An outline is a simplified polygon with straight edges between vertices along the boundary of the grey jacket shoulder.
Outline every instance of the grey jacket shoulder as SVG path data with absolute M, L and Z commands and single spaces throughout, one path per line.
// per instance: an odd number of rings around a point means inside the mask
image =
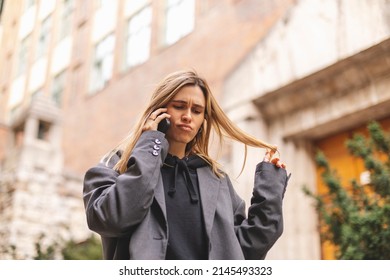
M 121 236 L 131 231 L 133 227 L 140 223 L 145 216 L 154 198 L 154 193 L 159 176 L 160 168 L 167 154 L 168 147 L 168 143 L 164 136 L 164 134 L 158 131 L 147 131 L 142 134 L 133 151 L 128 162 L 128 169 L 122 174 L 120 174 L 112 168 L 119 159 L 120 154 L 114 154 L 108 163 L 102 162 L 88 170 L 84 177 L 83 199 L 86 212 L 88 225 L 90 229 L 104 236 L 114 237 Z

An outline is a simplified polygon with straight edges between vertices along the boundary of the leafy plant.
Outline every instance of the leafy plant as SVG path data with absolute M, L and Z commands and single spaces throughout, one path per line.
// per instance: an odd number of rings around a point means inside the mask
M 342 186 L 336 171 L 330 167 L 326 157 L 322 152 L 317 152 L 316 163 L 322 169 L 321 177 L 327 188 L 327 194 L 314 194 L 304 186 L 304 192 L 315 200 L 315 206 L 318 212 L 320 220 L 320 233 L 323 240 L 328 241 L 335 245 L 335 255 L 337 259 L 390 259 L 390 136 L 385 134 L 378 122 L 373 122 L 368 125 L 369 137 L 357 134 L 350 140 L 346 144 L 351 155 L 360 158 L 369 174 L 370 182 L 364 185 L 352 178 L 350 186 Z
M 59 244 L 56 242 L 53 243 L 48 246 L 43 246 L 42 244 L 45 237 L 45 235 L 43 234 L 41 234 L 38 240 L 35 244 L 36 254 L 34 258 L 34 260 L 43 260 L 56 259 L 56 248 L 58 248 Z
M 85 240 L 81 242 L 77 242 L 71 239 L 65 242 L 64 241 L 58 242 L 56 241 L 47 246 L 42 245 L 44 237 L 45 236 L 41 236 L 35 245 L 36 251 L 35 260 L 50 260 L 54 259 L 75 260 L 97 260 L 102 259 L 102 252 L 100 240 L 96 236 L 92 235 Z
M 101 243 L 99 239 L 95 236 L 91 235 L 88 239 L 82 242 L 76 242 L 72 240 L 68 241 L 65 246 L 62 250 L 63 259 L 68 260 L 97 260 L 102 259 L 102 252 Z

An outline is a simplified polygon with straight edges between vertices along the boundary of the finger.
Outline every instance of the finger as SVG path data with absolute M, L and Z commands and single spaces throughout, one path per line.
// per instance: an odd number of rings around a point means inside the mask
M 271 160 L 271 164 L 272 163 L 277 166 L 280 167 L 281 163 L 280 159 L 278 158 L 274 158 Z
M 167 110 L 167 108 L 160 108 L 156 110 L 150 114 L 149 119 L 155 120 L 158 116 L 164 112 L 168 111 Z
M 270 149 L 269 152 L 269 156 L 271 160 L 273 156 L 274 156 L 275 152 L 275 150 Z
M 154 119 L 152 119 L 152 114 L 147 120 L 142 130 L 144 131 L 149 130 L 156 130 L 158 129 L 158 125 L 164 118 L 168 118 L 172 117 L 170 115 L 166 113 L 163 113 L 159 115 Z
M 170 115 L 166 113 L 163 113 L 159 115 L 155 120 L 155 121 L 157 124 L 157 126 L 159 122 L 160 124 L 160 121 L 166 118 L 170 119 L 168 118 L 172 117 Z
M 271 163 L 275 164 L 277 167 L 282 168 L 286 168 L 286 164 L 283 162 L 278 158 L 275 158 L 271 160 Z

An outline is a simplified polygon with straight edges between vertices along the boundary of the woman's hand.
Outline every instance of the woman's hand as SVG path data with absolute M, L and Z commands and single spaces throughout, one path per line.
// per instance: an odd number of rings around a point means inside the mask
M 142 131 L 153 130 L 157 130 L 158 125 L 160 122 L 162 120 L 166 118 L 170 118 L 170 115 L 165 112 L 167 112 L 167 108 L 160 108 L 155 111 L 151 113 L 149 117 L 146 121 L 143 127 Z
M 275 165 L 280 168 L 286 168 L 286 164 L 279 159 L 279 157 L 274 157 L 275 151 L 276 150 L 268 150 L 267 148 L 267 151 L 264 157 L 263 161 L 265 162 L 269 162 Z

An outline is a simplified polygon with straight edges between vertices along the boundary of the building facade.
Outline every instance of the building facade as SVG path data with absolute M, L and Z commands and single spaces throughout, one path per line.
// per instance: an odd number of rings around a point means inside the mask
M 296 259 L 333 258 L 333 254 L 327 251 L 325 247 L 316 245 L 321 243 L 318 233 L 318 224 L 312 200 L 304 195 L 302 189 L 304 185 L 314 191 L 321 185 L 314 159 L 317 149 L 322 150 L 328 158 L 330 165 L 336 168 L 346 186 L 353 177 L 362 182 L 367 179 L 362 164 L 350 156 L 345 146 L 345 140 L 350 139 L 355 132 L 362 132 L 369 121 L 376 120 L 388 131 L 390 116 L 390 0 L 367 1 L 363 0 L 351 1 L 318 1 L 302 0 L 297 2 L 234 70 L 226 80 L 222 98 L 225 109 L 233 120 L 249 131 L 256 132 L 258 136 L 278 145 L 292 175 L 284 202 L 286 224 L 284 233 L 271 252 L 269 257 L 280 259 Z M 230 162 L 238 162 L 242 151 L 241 147 L 233 146 Z M 239 185 L 245 197 L 244 185 L 248 185 L 249 174 L 245 175 Z M 239 91 L 240 99 L 235 98 Z M 250 189 L 246 189 L 246 194 L 250 193 Z
M 4 2 L 1 16 L 0 97 L 0 258 L 33 258 L 34 244 L 42 236 L 47 245 L 59 238 L 82 240 L 89 236 L 81 197 L 83 176 L 87 168 L 95 164 L 128 133 L 148 99 L 155 84 L 165 75 L 179 69 L 193 68 L 208 80 L 213 92 L 230 117 L 245 130 L 266 141 L 277 144 L 292 176 L 285 198 L 285 232 L 267 256 L 271 259 L 318 259 L 324 257 L 318 232 L 316 214 L 309 199 L 304 196 L 300 186 L 307 185 L 314 190 L 318 185 L 312 152 L 335 136 L 352 131 L 371 119 L 386 120 L 389 116 L 389 48 L 390 20 L 388 0 L 314 0 L 162 0 L 85 0 L 20 0 Z M 249 202 L 255 164 L 263 157 L 263 150 L 250 150 L 247 164 L 241 176 L 234 180 L 238 192 Z M 226 169 L 238 176 L 243 160 L 242 145 L 226 142 L 220 159 Z M 338 150 L 332 145 L 330 151 Z

